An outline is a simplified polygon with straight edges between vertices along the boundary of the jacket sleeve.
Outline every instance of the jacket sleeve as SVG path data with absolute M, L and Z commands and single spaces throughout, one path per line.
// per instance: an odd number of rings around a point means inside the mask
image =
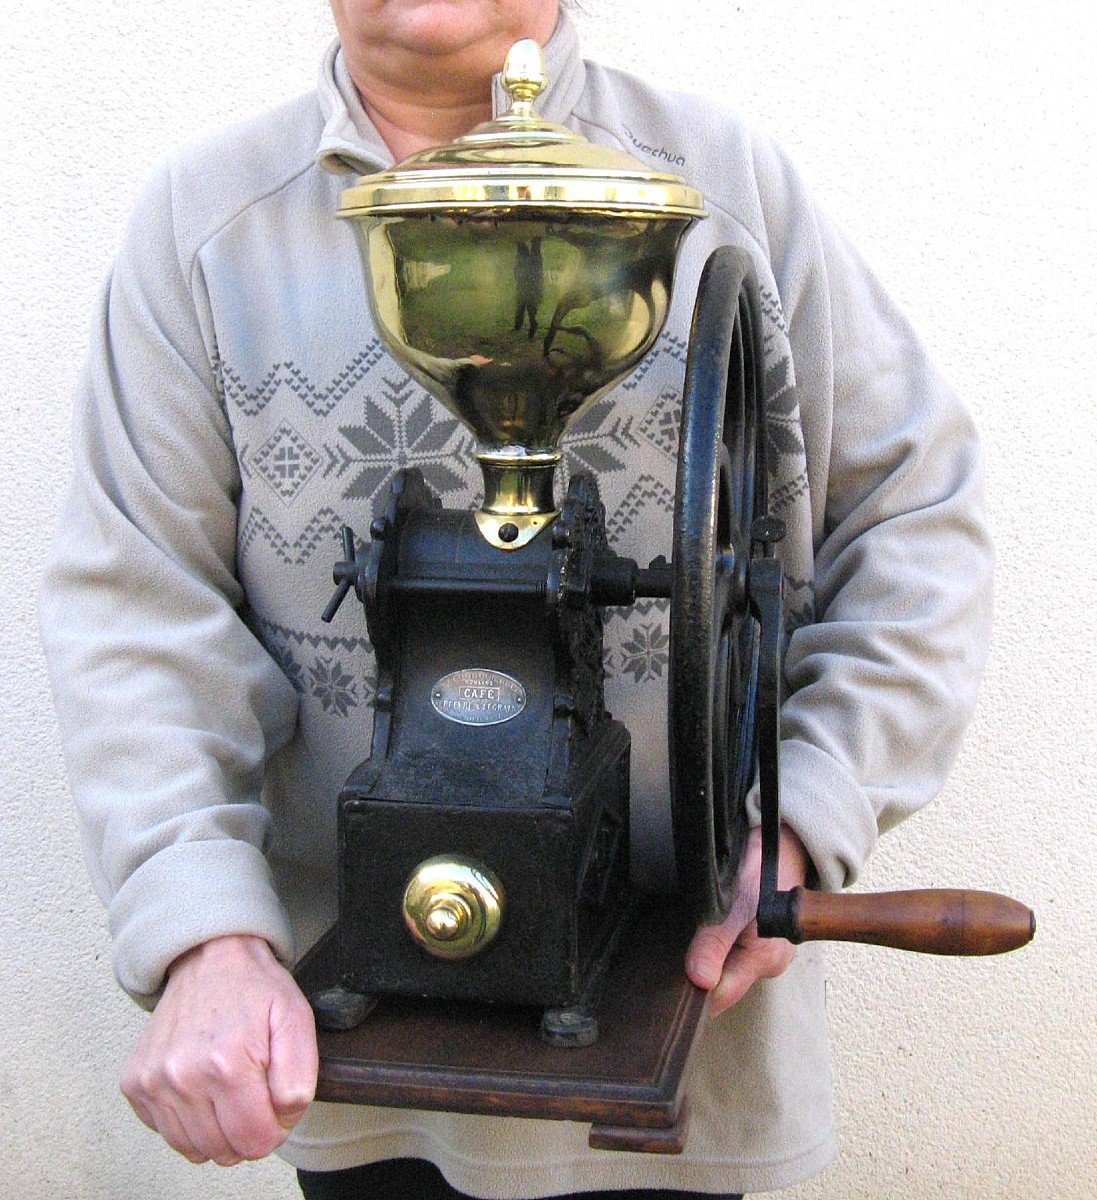
M 296 720 L 297 694 L 241 619 L 243 593 L 234 572 L 239 478 L 230 429 L 215 384 L 212 324 L 197 264 L 182 262 L 175 240 L 170 168 L 164 167 L 145 189 L 96 314 L 88 360 L 75 398 L 74 477 L 42 583 L 38 612 L 67 764 L 92 880 L 107 909 L 118 981 L 141 1003 L 154 1002 L 167 967 L 182 951 L 220 934 L 249 933 L 265 937 L 285 963 L 293 957 L 292 937 L 265 858 L 272 822 L 259 797 L 265 762 L 291 735 Z
M 800 409 L 808 443 L 815 564 L 814 620 L 790 635 L 785 663 L 787 697 L 782 708 L 782 815 L 802 838 L 825 888 L 836 889 L 852 883 L 879 835 L 928 802 L 942 786 L 973 710 L 989 641 L 993 556 L 984 513 L 982 463 L 976 430 L 961 403 L 930 361 L 918 337 L 834 224 L 811 202 L 791 168 L 769 149 L 758 172 L 772 194 L 769 247 L 788 322 Z

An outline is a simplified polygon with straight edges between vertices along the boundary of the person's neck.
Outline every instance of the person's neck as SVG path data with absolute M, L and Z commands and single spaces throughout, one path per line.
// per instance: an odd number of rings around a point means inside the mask
M 365 110 L 397 161 L 420 150 L 449 142 L 492 116 L 492 81 L 513 41 L 529 35 L 544 45 L 551 37 L 556 21 L 556 12 L 547 13 L 543 28 L 501 35 L 495 39 L 466 46 L 447 54 L 418 53 L 413 49 L 343 43 L 346 66 Z
M 424 97 L 389 93 L 355 83 L 365 110 L 397 162 L 421 150 L 449 142 L 492 116 L 491 86 L 489 77 L 486 95 L 452 95 L 445 98 L 436 92 Z

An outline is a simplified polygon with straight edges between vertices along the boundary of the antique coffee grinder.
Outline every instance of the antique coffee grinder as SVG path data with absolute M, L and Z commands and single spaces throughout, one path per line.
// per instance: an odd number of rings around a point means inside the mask
M 761 784 L 764 846 L 759 928 L 769 936 L 849 938 L 946 953 L 988 953 L 1019 946 L 1032 935 L 1032 915 L 1013 900 L 971 892 L 829 897 L 777 890 L 781 568 L 775 552 L 784 528 L 768 511 L 761 318 L 750 262 L 732 248 L 715 252 L 703 272 L 694 316 L 683 404 L 671 562 L 635 563 L 609 549 L 596 479 L 579 473 L 559 498 L 553 480 L 567 422 L 634 368 L 656 341 L 667 315 L 680 239 L 704 213 L 701 195 L 682 181 L 537 117 L 532 102 L 545 83 L 537 44 L 520 42 L 503 68 L 513 111 L 442 148 L 427 150 L 344 191 L 338 213 L 356 228 L 375 326 L 398 362 L 475 433 L 484 487 L 483 504 L 473 511 L 446 510 L 414 470 L 398 472 L 363 544 L 345 527 L 329 621 L 352 590 L 362 604 L 378 667 L 372 749 L 339 794 L 339 918 L 334 940 L 338 978 L 312 995 L 320 1026 L 337 1031 L 369 1023 L 378 996 L 533 1007 L 543 1040 L 574 1056 L 599 1038 L 599 994 L 629 915 L 629 732 L 605 710 L 601 611 L 652 596 L 671 600 L 669 691 L 672 813 L 679 882 L 693 924 L 725 916 L 746 835 L 745 800 L 757 772 Z M 386 1100 L 342 1089 L 330 1098 Z

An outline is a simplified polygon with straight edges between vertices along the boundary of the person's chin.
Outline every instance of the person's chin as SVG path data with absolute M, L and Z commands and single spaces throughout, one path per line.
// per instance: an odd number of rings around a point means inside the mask
M 463 52 L 478 44 L 486 47 L 497 43 L 505 48 L 520 37 L 533 35 L 533 31 L 526 32 L 501 19 L 500 6 L 493 0 L 398 0 L 393 15 L 393 33 L 403 46 L 428 54 L 447 55 Z
M 459 0 L 402 0 L 392 15 L 392 32 L 401 42 L 426 50 L 443 53 L 459 50 L 478 41 L 493 37 L 497 16 L 492 10 L 493 6 L 474 0 L 470 3 Z

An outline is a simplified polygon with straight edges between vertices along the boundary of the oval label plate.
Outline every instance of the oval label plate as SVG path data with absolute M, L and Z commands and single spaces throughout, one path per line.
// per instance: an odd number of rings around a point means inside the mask
M 434 709 L 445 719 L 467 725 L 493 725 L 512 719 L 524 710 L 526 699 L 524 687 L 515 679 L 505 674 L 488 669 L 466 668 L 449 674 L 438 680 L 431 689 L 431 698 Z

